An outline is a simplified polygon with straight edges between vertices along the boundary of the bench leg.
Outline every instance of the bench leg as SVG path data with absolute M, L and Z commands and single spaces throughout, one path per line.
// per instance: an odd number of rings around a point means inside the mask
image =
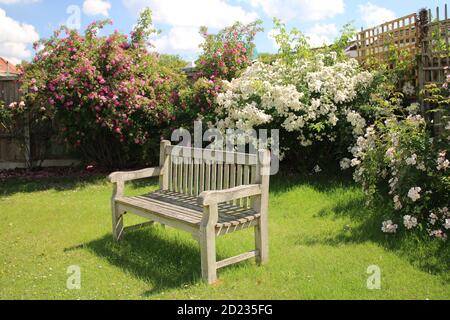
M 267 221 L 264 221 L 264 219 L 261 219 L 259 224 L 255 227 L 255 241 L 257 253 L 256 260 L 256 262 L 260 265 L 267 263 L 269 258 L 269 254 L 268 231 L 268 226 Z
M 216 241 L 215 230 L 210 228 L 206 228 L 200 231 L 200 242 L 199 240 L 201 251 L 201 264 L 202 276 L 203 280 L 209 284 L 212 284 L 217 281 L 217 275 L 216 252 Z
M 119 211 L 117 205 L 113 204 L 112 207 L 112 225 L 113 229 L 112 231 L 113 235 L 113 239 L 118 242 L 119 241 L 120 241 L 123 236 L 124 231 L 123 216 L 124 212 Z

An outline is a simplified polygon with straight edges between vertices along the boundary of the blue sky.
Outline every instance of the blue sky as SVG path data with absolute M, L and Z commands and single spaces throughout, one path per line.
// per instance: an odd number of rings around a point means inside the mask
M 286 22 L 289 27 L 297 27 L 309 36 L 312 45 L 319 45 L 331 41 L 336 37 L 343 24 L 353 21 L 355 27 L 367 27 L 376 25 L 384 21 L 412 13 L 423 7 L 434 8 L 439 5 L 443 7 L 446 1 L 435 0 L 259 0 L 0 0 L 0 55 L 16 63 L 23 59 L 28 60 L 34 55 L 31 44 L 38 39 L 48 37 L 54 29 L 63 24 L 80 22 L 82 30 L 90 22 L 108 17 L 113 20 L 114 26 L 104 31 L 109 32 L 115 29 L 128 33 L 132 28 L 140 11 L 147 6 L 154 10 L 154 26 L 163 32 L 152 40 L 159 52 L 178 54 L 188 60 L 194 60 L 198 54 L 198 45 L 201 40 L 197 30 L 204 24 L 214 31 L 231 24 L 237 20 L 248 22 L 258 19 L 264 20 L 265 33 L 259 34 L 256 41 L 258 52 L 276 52 L 276 47 L 271 36 L 273 32 L 272 18 L 276 16 Z

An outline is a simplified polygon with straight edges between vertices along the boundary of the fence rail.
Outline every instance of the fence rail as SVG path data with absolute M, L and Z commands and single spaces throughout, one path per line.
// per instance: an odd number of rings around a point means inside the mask
M 398 48 L 408 50 L 411 54 L 415 54 L 417 50 L 418 35 L 417 16 L 415 13 L 385 23 L 373 28 L 363 30 L 357 34 L 356 44 L 357 46 L 357 59 L 359 62 L 363 62 L 372 57 L 385 61 L 388 61 L 389 57 L 389 46 L 393 45 Z

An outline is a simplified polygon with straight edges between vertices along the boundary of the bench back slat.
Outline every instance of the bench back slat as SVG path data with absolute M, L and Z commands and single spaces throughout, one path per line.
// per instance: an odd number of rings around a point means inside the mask
M 225 151 L 216 151 L 173 146 L 166 142 L 163 142 L 161 150 L 161 163 L 164 157 L 167 168 L 163 171 L 168 177 L 165 190 L 185 194 L 191 196 L 197 196 L 204 191 L 215 190 L 222 190 L 244 185 L 255 184 L 261 183 L 261 178 L 260 167 L 257 155 Z M 250 197 L 242 200 L 231 202 L 233 204 L 248 208 L 252 206 Z

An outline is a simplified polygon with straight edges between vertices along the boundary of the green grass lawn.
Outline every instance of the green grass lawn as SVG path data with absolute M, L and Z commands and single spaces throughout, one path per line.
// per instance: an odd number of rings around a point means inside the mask
M 323 177 L 301 177 L 284 175 L 273 178 L 271 185 L 270 206 L 270 264 L 258 268 L 252 260 L 219 271 L 220 280 L 214 287 L 201 283 L 199 247 L 189 234 L 155 226 L 128 233 L 122 245 L 114 244 L 111 237 L 110 198 L 111 186 L 103 179 L 73 179 L 9 180 L 0 184 L 0 299 L 450 299 L 450 244 L 439 241 L 420 241 L 417 236 L 404 234 L 386 236 L 381 233 L 381 222 L 389 208 L 365 208 L 363 194 L 351 182 Z M 218 257 L 224 258 L 253 249 L 253 231 L 248 230 L 220 238 L 218 242 Z M 67 268 L 72 265 L 80 266 L 82 274 L 82 290 L 67 290 Z M 367 267 L 377 265 L 381 268 L 382 286 L 380 290 L 367 290 Z M 140 194 L 156 189 L 156 182 L 129 184 L 127 191 L 128 195 Z M 126 224 L 140 223 L 139 218 L 127 217 Z

